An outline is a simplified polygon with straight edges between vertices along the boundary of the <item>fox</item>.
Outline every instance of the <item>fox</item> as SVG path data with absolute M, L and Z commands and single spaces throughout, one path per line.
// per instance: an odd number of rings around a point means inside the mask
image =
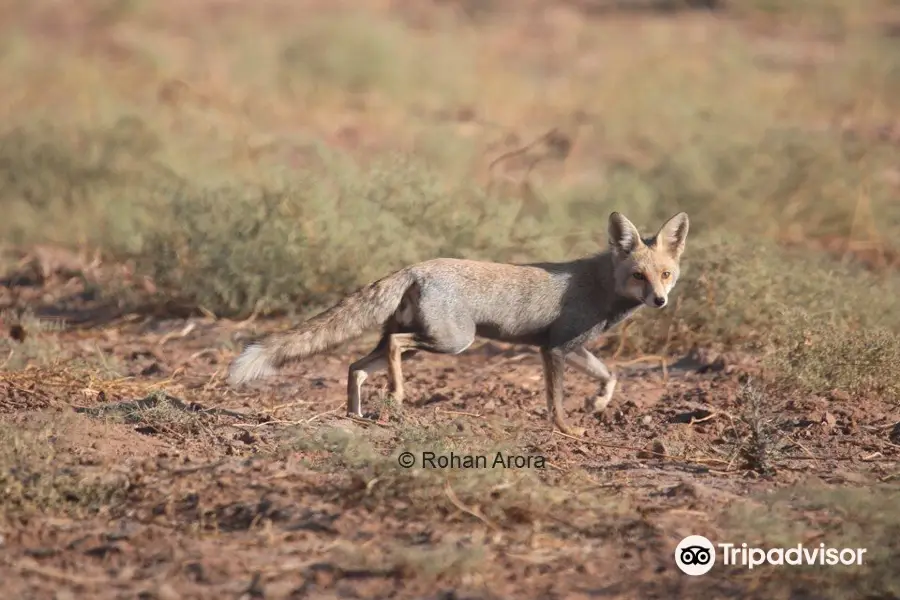
M 680 274 L 679 268 L 689 229 L 689 216 L 683 211 L 669 218 L 653 236 L 642 237 L 635 225 L 619 212 L 612 212 L 607 220 L 608 247 L 590 255 L 565 262 L 505 263 L 456 258 L 436 258 L 406 266 L 361 288 L 297 327 L 248 343 L 230 365 L 227 380 L 231 387 L 271 375 L 287 364 L 329 350 L 380 326 L 381 337 L 370 353 L 352 363 L 348 370 L 346 416 L 363 419 L 361 396 L 364 382 L 373 373 L 386 370 L 390 393 L 398 404 L 406 400 L 400 359 L 422 352 L 459 356 L 479 338 L 536 347 L 541 357 L 548 419 L 561 433 L 581 437 L 587 430 L 569 424 L 563 412 L 563 374 L 567 365 L 600 383 L 598 394 L 583 401 L 586 414 L 603 414 L 612 399 L 618 376 L 586 347 L 643 308 L 664 309 Z

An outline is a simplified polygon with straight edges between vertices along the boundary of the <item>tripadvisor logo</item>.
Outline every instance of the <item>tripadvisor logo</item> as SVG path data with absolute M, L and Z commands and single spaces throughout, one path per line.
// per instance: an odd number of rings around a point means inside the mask
M 751 569 L 764 565 L 781 566 L 819 565 L 824 566 L 857 566 L 863 564 L 863 556 L 868 550 L 863 548 L 831 548 L 822 543 L 814 547 L 804 547 L 802 543 L 792 547 L 763 549 L 746 544 L 720 543 L 714 544 L 704 536 L 690 535 L 680 541 L 675 550 L 674 556 L 676 564 L 682 572 L 692 576 L 704 575 L 710 571 L 719 558 L 724 566 L 739 566 Z
M 707 538 L 697 535 L 692 535 L 682 539 L 675 550 L 675 558 L 676 564 L 682 572 L 692 576 L 697 576 L 705 574 L 711 570 L 716 561 L 716 551 L 714 545 Z

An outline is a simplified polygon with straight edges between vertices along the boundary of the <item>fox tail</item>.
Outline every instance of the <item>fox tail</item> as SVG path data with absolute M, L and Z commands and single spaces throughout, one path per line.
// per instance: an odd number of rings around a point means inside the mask
M 286 364 L 327 350 L 344 342 L 359 336 L 368 330 L 385 323 L 397 309 L 404 296 L 414 281 L 408 270 L 403 269 L 372 283 L 343 299 L 335 305 L 305 322 L 293 330 L 274 334 L 247 346 L 231 365 L 228 378 L 230 386 L 269 376 Z

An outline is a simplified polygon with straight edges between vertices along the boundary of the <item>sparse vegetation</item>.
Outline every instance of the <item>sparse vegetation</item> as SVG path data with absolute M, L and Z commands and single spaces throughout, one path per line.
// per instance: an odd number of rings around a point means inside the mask
M 900 341 L 892 328 L 849 327 L 846 323 L 829 319 L 814 319 L 804 312 L 794 312 L 794 321 L 789 321 L 788 336 L 775 354 L 775 365 L 781 385 L 804 392 L 823 395 L 834 393 L 842 394 L 850 400 L 859 401 L 872 397 L 885 398 L 897 405 L 900 401 Z
M 775 468 L 774 462 L 784 455 L 783 441 L 784 433 L 780 431 L 779 424 L 772 410 L 774 403 L 771 398 L 766 398 L 766 392 L 751 382 L 746 382 L 740 389 L 738 395 L 739 410 L 738 421 L 732 431 L 734 447 L 732 459 L 739 459 L 741 468 L 749 469 L 763 475 L 771 475 Z
M 127 487 L 127 478 L 121 473 L 110 473 L 103 470 L 79 467 L 67 451 L 65 438 L 69 425 L 66 419 L 41 419 L 36 423 L 24 426 L 0 425 L 0 502 L 3 520 L 27 518 L 35 512 L 53 514 L 61 512 L 76 516 L 97 511 L 121 501 Z
M 62 324 L 36 318 L 31 313 L 17 314 L 8 310 L 0 314 L 0 324 L 6 329 L 5 334 L 0 340 L 0 354 L 2 358 L 0 365 L 0 371 L 21 369 L 30 364 L 48 365 L 60 360 L 61 350 L 53 337 L 49 335 L 62 329 Z
M 570 484 L 578 484 L 578 471 L 563 476 L 553 475 L 553 465 L 546 465 L 539 451 L 530 451 L 513 442 L 517 437 L 513 431 L 502 437 L 477 435 L 472 432 L 454 433 L 451 428 L 420 424 L 413 428 L 400 428 L 398 437 L 371 435 L 340 428 L 328 428 L 296 434 L 304 451 L 323 456 L 324 460 L 316 468 L 324 468 L 325 472 L 345 471 L 351 474 L 340 483 L 342 496 L 349 502 L 360 503 L 375 512 L 388 505 L 399 511 L 398 503 L 405 505 L 402 516 L 414 519 L 441 512 L 447 520 L 462 510 L 460 506 L 469 506 L 475 514 L 461 515 L 466 520 L 479 518 L 490 524 L 512 530 L 523 524 L 545 522 L 552 528 L 568 529 L 588 526 L 591 521 L 612 520 L 623 508 L 616 498 L 595 493 L 585 494 L 575 491 Z M 464 468 L 465 457 L 484 457 L 484 468 Z M 415 468 L 398 468 L 401 453 L 412 453 Z M 439 457 L 456 457 L 457 463 L 447 462 L 442 468 Z M 565 514 L 578 515 L 578 523 L 559 517 Z M 591 480 L 582 474 L 581 483 Z M 567 479 L 570 485 L 559 485 Z
M 113 422 L 122 422 L 130 425 L 142 434 L 151 435 L 162 434 L 184 438 L 188 436 L 197 437 L 204 435 L 211 435 L 220 415 L 215 411 L 204 410 L 199 407 L 189 405 L 160 391 L 155 391 L 140 400 L 104 407 L 100 410 L 90 411 L 105 416 Z
M 844 598 L 848 596 L 893 598 L 900 594 L 900 580 L 894 567 L 900 552 L 897 542 L 897 534 L 900 530 L 900 520 L 892 508 L 900 495 L 896 486 L 881 485 L 866 489 L 838 488 L 814 485 L 794 487 L 771 494 L 755 506 L 739 504 L 726 512 L 726 521 L 730 530 L 729 541 L 739 539 L 751 546 L 765 548 L 796 548 L 799 539 L 809 540 L 803 544 L 811 548 L 817 547 L 820 539 L 830 548 L 865 548 L 863 568 L 806 565 L 775 569 L 764 582 L 765 592 L 773 595 L 802 594 L 814 589 L 819 598 Z M 740 569 L 733 569 L 729 576 L 748 577 Z

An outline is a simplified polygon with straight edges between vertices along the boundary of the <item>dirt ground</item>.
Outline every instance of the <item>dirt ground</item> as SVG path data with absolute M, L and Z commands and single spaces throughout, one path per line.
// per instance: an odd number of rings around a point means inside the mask
M 385 376 L 370 380 L 365 408 L 373 419 L 363 422 L 344 417 L 346 364 L 366 351 L 368 339 L 292 366 L 275 377 L 242 390 L 229 389 L 222 376 L 246 337 L 286 326 L 286 322 L 234 323 L 200 316 L 178 320 L 126 313 L 104 323 L 101 309 L 77 283 L 60 276 L 40 283 L 21 278 L 2 287 L 6 306 L 48 315 L 64 306 L 72 325 L 54 332 L 3 323 L 11 352 L 43 349 L 66 359 L 0 374 L 0 408 L 9 472 L 4 474 L 5 514 L 0 573 L 8 598 L 645 598 L 752 595 L 759 582 L 744 571 L 689 579 L 673 563 L 674 546 L 688 534 L 723 535 L 720 516 L 739 500 L 806 481 L 857 489 L 895 477 L 900 451 L 895 415 L 883 404 L 850 405 L 839 398 L 815 398 L 762 407 L 785 437 L 772 472 L 760 474 L 729 448 L 730 437 L 748 402 L 740 389 L 758 370 L 751 360 L 696 350 L 690 356 L 627 362 L 611 360 L 621 374 L 616 397 L 602 419 L 583 415 L 582 398 L 596 392 L 594 383 L 575 372 L 566 381 L 568 419 L 588 429 L 584 440 L 553 433 L 547 425 L 539 358 L 532 348 L 483 343 L 458 357 L 419 355 L 404 362 L 409 402 L 401 409 L 385 401 Z M 450 438 L 461 440 L 457 446 L 494 457 L 495 451 L 544 457 L 545 465 L 513 469 L 404 470 L 395 463 L 401 447 L 430 447 L 447 456 Z M 43 457 L 27 467 L 7 456 L 29 457 L 30 450 Z M 338 442 L 365 439 L 374 454 Z M 143 408 L 122 404 L 143 399 Z M 556 493 L 578 496 L 571 503 Z

